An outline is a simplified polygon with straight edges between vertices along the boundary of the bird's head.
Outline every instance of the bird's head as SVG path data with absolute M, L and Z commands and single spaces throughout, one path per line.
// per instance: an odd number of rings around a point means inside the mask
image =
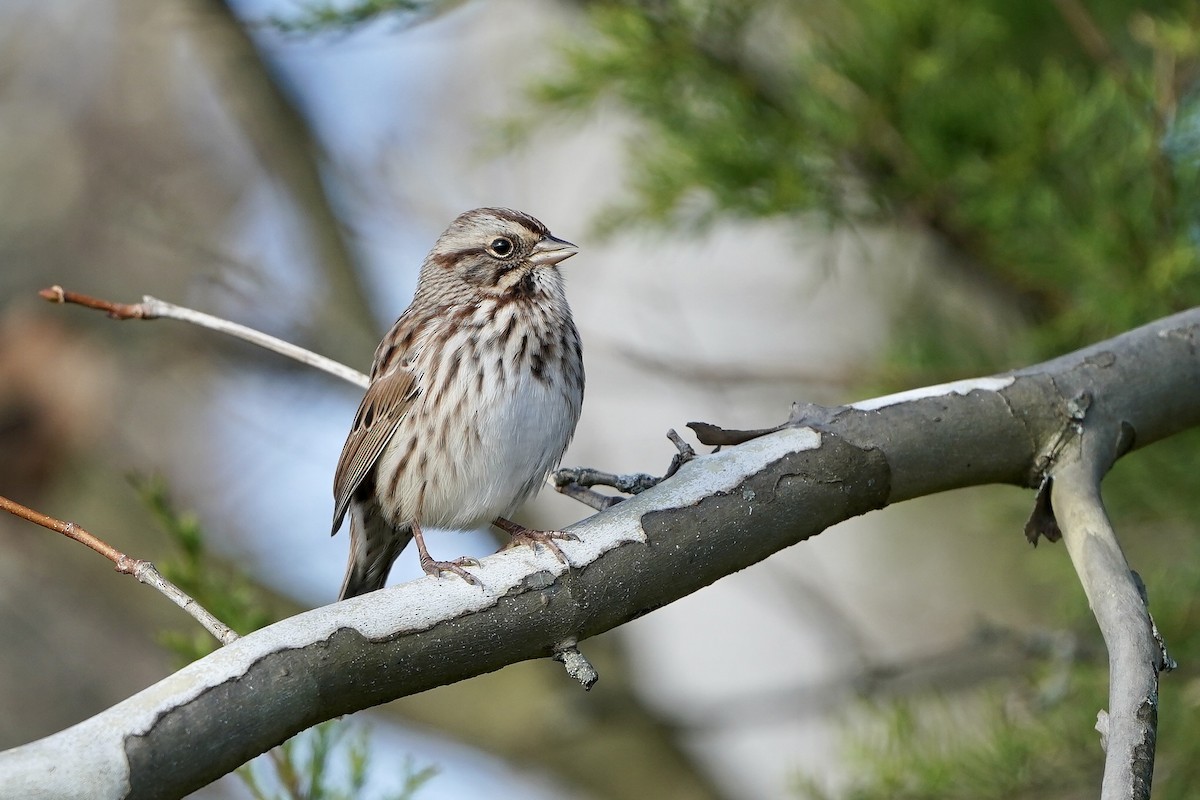
M 578 252 L 576 245 L 553 236 L 540 221 L 524 213 L 504 208 L 480 208 L 460 214 L 440 237 L 427 258 L 421 274 L 420 283 L 439 286 L 443 292 L 455 285 L 488 296 L 519 298 L 561 293 L 561 280 L 556 265 Z

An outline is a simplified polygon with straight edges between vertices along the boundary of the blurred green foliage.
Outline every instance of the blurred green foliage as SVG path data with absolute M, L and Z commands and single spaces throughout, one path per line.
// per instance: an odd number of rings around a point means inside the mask
M 270 751 L 264 759 L 243 766 L 238 773 L 256 800 L 359 800 L 366 797 L 369 753 L 367 730 L 359 728 L 351 734 L 349 724 L 330 720 Z M 387 796 L 387 800 L 410 800 L 439 772 L 433 765 L 417 769 L 410 758 L 405 758 L 402 772 L 402 785 L 399 791 Z M 345 762 L 345 778 L 340 781 L 334 776 L 341 761 Z
M 269 596 L 232 563 L 221 560 L 208 551 L 199 521 L 195 514 L 178 510 L 171 499 L 165 480 L 160 477 L 132 476 L 130 480 L 140 498 L 175 548 L 175 555 L 157 563 L 161 574 L 239 635 L 244 635 L 278 620 L 282 612 L 274 608 Z M 191 626 L 190 632 L 164 631 L 160 636 L 162 643 L 186 664 L 216 650 L 220 643 L 200 626 Z
M 801 795 L 816 800 L 830 800 L 835 796 L 847 800 L 1013 800 L 1036 797 L 1083 798 L 1095 795 L 1087 780 L 1099 769 L 1102 754 L 1069 746 L 1078 739 L 1077 730 L 1088 730 L 1092 721 L 1086 713 L 1053 715 L 1047 725 L 1031 726 L 1025 716 L 1034 709 L 1020 707 L 1011 697 L 994 691 L 978 701 L 980 706 L 972 709 L 978 728 L 965 732 L 959 709 L 943 703 L 902 701 L 878 710 L 878 726 L 869 734 L 862 734 L 849 747 L 849 768 L 867 779 L 840 794 L 832 794 L 806 779 L 797 783 Z
M 592 33 L 565 47 L 561 66 L 531 91 L 544 111 L 577 114 L 611 98 L 642 123 L 627 147 L 636 201 L 607 212 L 602 227 L 706 225 L 721 216 L 760 217 L 814 213 L 834 222 L 887 220 L 919 224 L 939 233 L 969 265 L 1009 293 L 1033 324 L 1013 333 L 1006 361 L 1070 349 L 1200 302 L 1200 270 L 1195 213 L 1200 197 L 1200 106 L 1190 88 L 1200 60 L 1200 6 L 1193 2 L 982 0 L 947 4 L 928 0 L 705 0 L 603 0 L 586 4 Z
M 1095 798 L 1104 759 L 1094 728 L 1097 710 L 1108 706 L 1108 675 L 1101 642 L 1085 605 L 1075 602 L 1057 620 L 1090 645 L 1046 659 L 1032 674 L 1008 681 L 993 681 L 979 696 L 946 698 L 914 697 L 873 708 L 873 725 L 847 733 L 848 785 L 835 791 L 804 775 L 797 781 L 797 795 L 812 800 L 1019 800 L 1023 798 Z M 1160 530 L 1158 546 L 1175 554 L 1177 560 L 1143 574 L 1151 590 L 1151 608 L 1171 654 L 1183 667 L 1163 678 L 1153 796 L 1162 800 L 1190 800 L 1200 780 L 1200 675 L 1195 667 L 1200 661 L 1200 546 L 1193 529 Z M 1060 572 L 1060 581 L 1073 580 L 1067 571 L 1042 560 L 1045 572 Z M 1047 596 L 1048 618 L 1059 611 L 1053 598 Z M 1136 535 L 1151 532 L 1134 525 L 1124 531 Z

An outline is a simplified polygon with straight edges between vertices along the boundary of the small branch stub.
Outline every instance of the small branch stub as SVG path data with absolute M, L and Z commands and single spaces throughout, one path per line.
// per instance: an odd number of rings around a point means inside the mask
M 692 460 L 696 455 L 695 450 L 673 429 L 669 429 L 667 433 L 668 439 L 675 445 L 677 452 L 673 458 L 662 480 L 666 480 L 676 474 L 681 467 L 686 463 Z
M 660 478 L 645 473 L 617 474 L 585 467 L 557 469 L 547 480 L 557 491 L 598 511 L 602 511 L 620 502 L 623 498 L 606 495 L 593 491 L 591 487 L 606 486 L 628 495 L 637 495 L 650 489 L 674 475 L 681 466 L 695 457 L 695 450 L 681 438 L 675 430 L 671 429 L 666 434 L 677 450 L 665 474 Z
M 586 691 L 590 691 L 599 678 L 598 673 L 584 655 L 579 651 L 575 640 L 568 640 L 557 647 L 552 658 L 564 664 L 567 673 L 581 684 Z
M 662 479 L 643 473 L 638 473 L 621 475 L 585 467 L 558 469 L 551 478 L 556 487 L 574 484 L 587 488 L 595 486 L 606 486 L 614 488 L 623 493 L 633 495 L 638 494 L 658 484 Z
M 710 423 L 693 421 L 686 424 L 691 429 L 701 443 L 710 446 L 735 446 L 746 442 L 779 431 L 789 423 L 769 428 L 745 430 L 726 429 Z
M 1051 491 L 1054 479 L 1049 475 L 1045 475 L 1037 493 L 1032 512 L 1024 527 L 1025 537 L 1035 548 L 1042 536 L 1051 542 L 1057 542 L 1061 540 L 1062 534 L 1054 514 L 1051 499 Z

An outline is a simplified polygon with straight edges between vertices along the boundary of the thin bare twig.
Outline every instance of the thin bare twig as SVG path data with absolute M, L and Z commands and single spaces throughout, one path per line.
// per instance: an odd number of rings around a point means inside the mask
M 134 576 L 139 582 L 152 586 L 193 617 L 223 644 L 228 644 L 239 638 L 235 632 L 216 618 L 180 589 L 161 575 L 151 562 L 130 557 L 76 524 L 48 516 L 18 503 L 6 497 L 0 496 L 0 509 L 41 526 L 60 533 L 88 547 L 114 563 L 116 571 Z
M 568 482 L 561 485 L 555 482 L 563 472 L 569 473 L 572 468 L 565 468 L 549 475 L 548 481 L 558 492 L 587 506 L 596 511 L 602 511 L 620 502 L 623 498 L 602 494 L 576 483 Z
M 606 495 L 593 491 L 592 486 L 607 486 L 629 495 L 636 495 L 648 490 L 674 475 L 683 464 L 695 457 L 694 449 L 683 440 L 675 430 L 667 431 L 667 437 L 678 449 L 663 477 L 656 477 L 645 473 L 617 474 L 586 467 L 570 468 L 560 468 L 549 476 L 548 481 L 557 491 L 598 511 L 602 511 L 620 502 L 625 498 Z
M 672 477 L 686 463 L 692 460 L 696 455 L 695 450 L 673 429 L 669 429 L 667 433 L 667 437 L 677 449 L 677 451 L 664 475 L 662 481 Z
M 572 483 L 587 488 L 598 485 L 612 487 L 623 493 L 633 495 L 638 494 L 658 484 L 662 479 L 645 473 L 625 474 L 616 474 L 585 467 L 563 468 L 556 471 L 552 479 L 556 486 L 565 486 Z
M 132 304 L 117 303 L 66 290 L 56 285 L 40 291 L 39 295 L 50 302 L 76 304 L 106 312 L 112 319 L 125 320 L 131 319 L 150 320 L 164 318 L 179 320 L 230 335 L 328 373 L 364 389 L 369 383 L 368 376 L 341 363 L 254 329 L 224 319 L 144 295 L 142 303 Z

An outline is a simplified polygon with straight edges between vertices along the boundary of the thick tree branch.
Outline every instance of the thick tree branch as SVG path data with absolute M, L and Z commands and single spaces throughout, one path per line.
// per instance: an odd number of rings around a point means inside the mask
M 1085 405 L 1075 403 L 1078 410 L 1069 424 L 1076 434 L 1052 470 L 1051 508 L 1107 646 L 1110 669 L 1110 710 L 1100 713 L 1097 726 L 1106 755 L 1101 800 L 1149 799 L 1155 756 L 1159 673 L 1173 666 L 1156 633 L 1137 579 L 1128 566 L 1101 499 L 1100 482 L 1123 447 L 1120 421 L 1102 411 L 1090 416 Z
M 489 671 L 520 660 L 544 656 L 651 611 L 853 516 L 903 500 L 959 487 L 991 483 L 1040 486 L 1046 473 L 1067 468 L 1070 443 L 1059 447 L 1072 400 L 1087 393 L 1091 410 L 1116 455 L 1200 424 L 1200 308 L 1171 317 L 1053 361 L 1005 375 L 906 392 L 837 409 L 812 428 L 790 426 L 685 463 L 673 477 L 571 528 L 581 541 L 561 543 L 575 568 L 568 570 L 548 553 L 519 548 L 488 557 L 477 572 L 485 586 L 425 578 L 299 615 L 242 638 L 90 720 L 39 741 L 0 754 L 1 797 L 68 796 L 80 786 L 90 786 L 95 797 L 172 797 L 196 789 L 294 734 L 322 720 Z

